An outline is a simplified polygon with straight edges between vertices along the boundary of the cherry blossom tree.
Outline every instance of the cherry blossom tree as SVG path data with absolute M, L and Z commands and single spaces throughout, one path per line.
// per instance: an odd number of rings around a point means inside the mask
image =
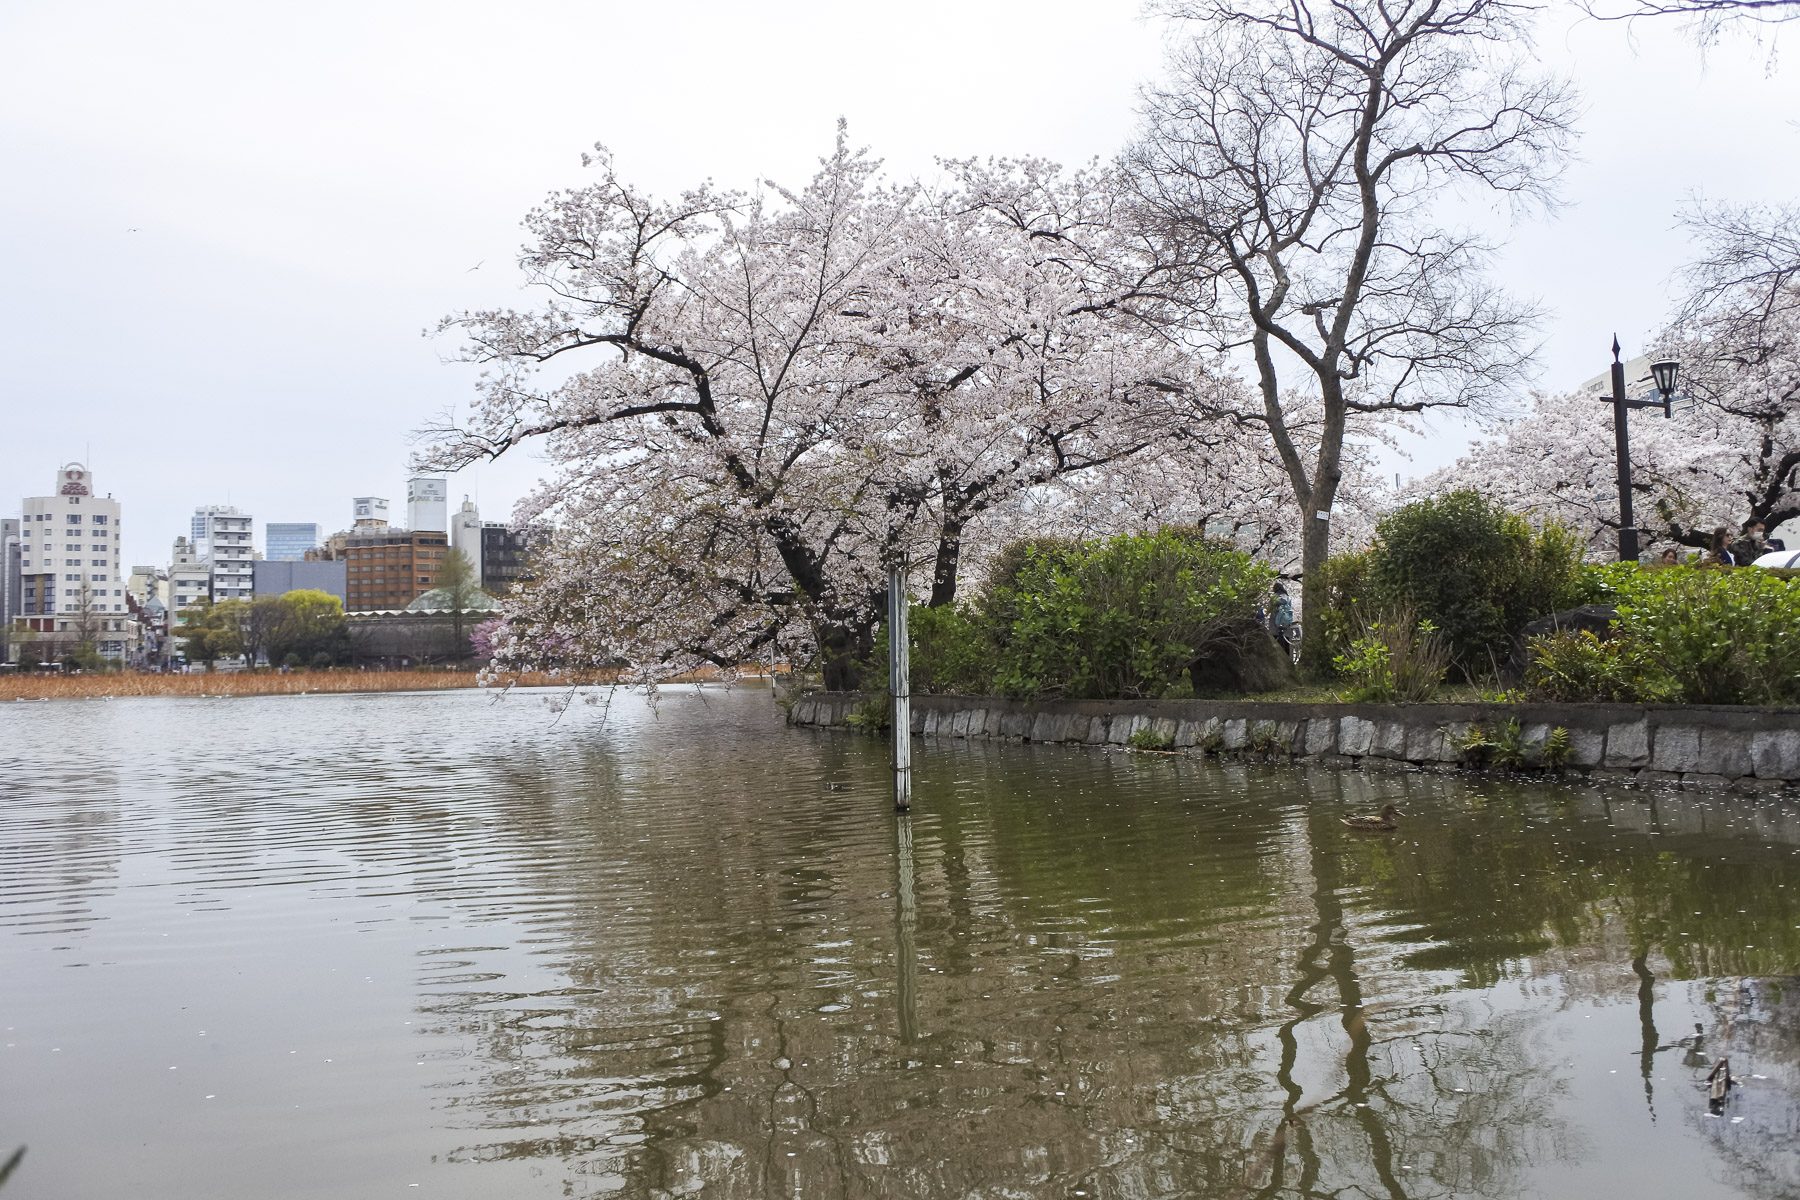
M 1440 405 L 1492 410 L 1520 381 L 1535 311 L 1500 294 L 1484 277 L 1491 248 L 1431 215 L 1448 194 L 1498 194 L 1522 206 L 1546 200 L 1570 136 L 1573 97 L 1564 85 L 1530 70 L 1526 7 L 1497 0 L 1342 0 L 1324 7 L 1270 0 L 1201 0 L 1176 7 L 1174 15 L 1197 23 L 1196 37 L 1175 59 L 1170 81 L 1147 94 L 1145 135 L 1129 156 L 1141 222 L 1164 244 L 1168 262 L 1187 265 L 1192 327 L 1203 345 L 1251 357 L 1256 385 L 1252 406 L 1223 414 L 1268 432 L 1301 519 L 1301 559 L 1308 605 L 1320 602 L 1318 571 L 1331 546 L 1331 522 L 1344 481 L 1344 454 L 1356 427 Z M 1295 397 L 1318 425 L 1310 446 L 1296 434 Z
M 1733 530 L 1753 519 L 1773 527 L 1800 514 L 1800 210 L 1788 205 L 1693 209 L 1685 218 L 1702 252 L 1685 271 L 1685 295 L 1675 318 L 1657 338 L 1658 352 L 1683 363 L 1673 419 L 1640 411 L 1630 419 L 1635 514 L 1648 542 L 1702 547 L 1718 525 Z M 1569 525 L 1586 536 L 1596 558 L 1616 551 L 1619 520 L 1611 407 L 1601 395 L 1540 396 L 1524 419 L 1477 445 L 1459 463 L 1416 484 L 1413 493 L 1473 486 L 1514 508 Z
M 873 160 L 848 145 L 841 128 L 837 146 L 805 189 L 734 193 L 705 186 L 663 201 L 627 185 L 604 150 L 588 161 L 600 178 L 531 212 L 522 263 L 541 307 L 468 312 L 443 323 L 468 337 L 467 357 L 488 367 L 469 415 L 431 430 L 421 464 L 445 470 L 541 441 L 558 470 L 525 510 L 558 530 L 536 563 L 539 581 L 511 605 L 503 655 L 517 665 L 625 665 L 649 678 L 705 662 L 732 665 L 770 654 L 820 660 L 828 687 L 851 687 L 870 646 L 890 562 L 931 563 L 934 602 L 953 598 L 962 544 L 972 524 L 1040 486 L 1131 457 L 1164 435 L 1151 399 L 1200 388 L 1204 380 L 1146 316 L 1160 269 L 1109 220 L 1117 182 L 1103 169 L 1066 174 L 1038 161 L 951 165 L 943 188 L 884 183 Z
M 1702 252 L 1684 273 L 1688 291 L 1678 315 L 1662 338 L 1665 353 L 1684 363 L 1683 387 L 1715 445 L 1708 460 L 1722 508 L 1739 519 L 1763 521 L 1769 528 L 1800 515 L 1800 205 L 1697 206 L 1684 217 Z

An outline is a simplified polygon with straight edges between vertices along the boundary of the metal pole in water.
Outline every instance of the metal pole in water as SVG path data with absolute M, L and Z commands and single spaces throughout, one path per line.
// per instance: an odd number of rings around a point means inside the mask
M 896 812 L 909 812 L 911 800 L 910 687 L 910 667 L 907 596 L 904 565 L 898 563 L 890 568 L 888 592 L 889 622 L 889 684 L 892 706 L 894 800 Z

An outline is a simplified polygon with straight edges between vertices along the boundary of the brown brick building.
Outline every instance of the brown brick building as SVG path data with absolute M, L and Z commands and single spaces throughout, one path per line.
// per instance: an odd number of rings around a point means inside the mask
M 347 562 L 346 587 L 348 611 L 400 610 L 435 585 L 448 551 L 448 534 L 441 531 L 408 531 L 389 529 L 356 530 L 342 536 L 341 557 Z

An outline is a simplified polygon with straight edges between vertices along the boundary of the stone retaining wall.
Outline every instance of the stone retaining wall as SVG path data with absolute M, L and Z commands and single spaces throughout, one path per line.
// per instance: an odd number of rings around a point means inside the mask
M 1800 783 L 1800 710 L 1677 706 L 1538 704 L 1508 705 L 1458 704 L 1380 705 L 1171 701 L 1013 701 L 1001 697 L 913 696 L 912 731 L 927 737 L 979 737 L 1038 742 L 1123 746 L 1139 730 L 1154 730 L 1179 752 L 1310 759 L 1361 767 L 1463 766 L 1462 744 L 1471 726 L 1480 726 L 1491 740 L 1511 720 L 1518 720 L 1527 763 L 1537 762 L 1553 729 L 1568 730 L 1567 771 L 1626 782 L 1763 791 Z M 792 725 L 842 727 L 864 697 L 853 693 L 817 693 L 797 698 L 788 715 Z

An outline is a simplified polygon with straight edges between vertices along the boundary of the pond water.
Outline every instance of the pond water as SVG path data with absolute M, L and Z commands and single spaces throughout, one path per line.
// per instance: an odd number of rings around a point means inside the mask
M 881 744 L 845 733 L 786 729 L 767 692 L 710 690 L 551 712 L 541 696 L 467 693 L 11 704 L 0 710 L 0 1157 L 29 1146 L 4 1198 L 630 1197 L 1795 1196 L 1800 1184 L 1800 805 L 1770 801 L 1213 763 L 1070 747 L 921 742 L 914 816 L 892 816 Z M 1354 835 L 1338 818 L 1394 799 L 1407 813 L 1395 835 Z M 1701 1083 L 1725 1053 L 1742 1085 L 1714 1116 Z

